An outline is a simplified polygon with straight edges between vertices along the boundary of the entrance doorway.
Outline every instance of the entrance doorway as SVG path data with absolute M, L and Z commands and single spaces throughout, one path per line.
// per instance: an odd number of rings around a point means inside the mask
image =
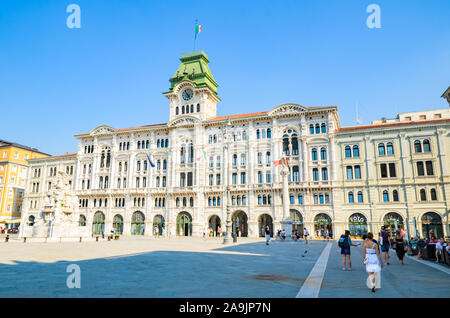
M 160 236 L 163 235 L 163 230 L 165 226 L 165 221 L 163 216 L 161 215 L 157 215 L 154 217 L 153 224 L 153 234 L 156 235 Z
M 266 226 L 269 226 L 270 236 L 271 237 L 273 237 L 273 221 L 271 216 L 267 214 L 263 214 L 258 217 L 259 236 L 261 237 L 265 237 L 265 230 Z
M 431 238 L 431 236 L 435 236 L 433 237 L 437 239 L 445 237 L 444 236 L 442 220 L 440 215 L 434 212 L 428 212 L 423 215 L 421 220 L 422 222 L 422 233 L 423 237 L 432 239 Z
M 216 237 L 216 236 L 220 236 L 221 230 L 221 222 L 220 217 L 216 215 L 212 215 L 209 219 L 208 225 L 209 223 L 208 230 L 208 235 Z
M 134 235 L 144 235 L 145 229 L 145 225 L 144 220 L 145 222 L 145 217 L 143 213 L 139 211 L 135 211 L 132 216 L 131 229 L 131 234 Z
M 121 235 L 123 232 L 123 217 L 120 215 L 118 214 L 114 216 L 113 221 L 113 228 L 115 229 L 116 233 Z
M 351 238 L 355 238 L 360 239 L 363 235 L 368 233 L 367 230 L 367 220 L 365 216 L 363 214 L 359 213 L 354 213 L 356 214 L 352 214 L 349 218 L 349 226 L 350 234 Z
M 290 217 L 292 220 L 292 225 L 293 231 L 297 231 L 300 236 L 303 237 L 303 219 L 301 214 L 298 210 L 292 209 L 290 211 Z
M 331 239 L 333 237 L 332 228 L 332 223 L 331 219 L 327 214 L 321 213 L 316 216 L 314 220 L 314 224 L 315 236 L 318 238 L 327 238 L 326 234 L 328 233 L 328 235 Z
M 242 211 L 237 211 L 233 214 L 232 219 L 232 233 L 234 233 L 239 237 L 247 237 L 248 235 L 248 226 L 247 221 L 248 219 L 246 213 Z
M 177 217 L 177 223 L 176 234 L 179 236 L 191 236 L 192 234 L 192 216 L 187 212 L 180 212 Z
M 92 228 L 93 234 L 99 235 L 104 234 L 105 220 L 105 216 L 101 211 L 97 211 L 94 215 L 93 222 L 93 230 Z
M 389 232 L 391 237 L 395 235 L 396 230 L 399 230 L 404 229 L 404 224 L 402 216 L 397 213 L 393 212 L 386 214 L 383 221 L 386 231 L 388 231 Z

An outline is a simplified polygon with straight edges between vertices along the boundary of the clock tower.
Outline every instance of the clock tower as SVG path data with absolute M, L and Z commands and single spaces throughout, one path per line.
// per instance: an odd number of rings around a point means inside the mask
M 181 63 L 173 77 L 169 80 L 171 85 L 168 92 L 162 93 L 170 100 L 170 121 L 186 116 L 190 116 L 195 117 L 201 120 L 206 120 L 216 116 L 216 105 L 220 100 L 217 94 L 217 89 L 218 85 L 214 79 L 212 74 L 208 66 L 209 61 L 207 55 L 201 50 L 182 55 L 180 59 Z

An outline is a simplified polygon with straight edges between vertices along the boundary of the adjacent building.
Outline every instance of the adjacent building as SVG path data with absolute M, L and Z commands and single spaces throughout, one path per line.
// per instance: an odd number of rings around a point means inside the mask
M 79 204 L 77 213 L 80 227 L 88 227 L 94 235 L 116 231 L 125 235 L 149 235 L 160 234 L 183 236 L 219 235 L 224 231 L 228 214 L 232 222 L 232 230 L 239 236 L 261 237 L 267 224 L 273 232 L 281 228 L 282 214 L 282 182 L 277 161 L 285 156 L 289 165 L 289 209 L 294 229 L 302 232 L 305 227 L 316 236 L 322 236 L 327 232 L 334 237 L 349 228 L 355 238 L 368 231 L 378 232 L 381 225 L 389 225 L 391 229 L 405 228 L 411 236 L 418 230 L 422 236 L 433 230 L 436 235 L 449 235 L 448 222 L 450 179 L 448 168 L 450 113 L 448 109 L 401 114 L 395 119 L 383 119 L 366 126 L 341 127 L 336 106 L 306 106 L 290 103 L 277 106 L 270 110 L 246 114 L 217 116 L 218 86 L 210 70 L 208 57 L 202 50 L 182 55 L 180 66 L 170 80 L 170 86 L 167 92 L 169 119 L 167 123 L 119 129 L 104 124 L 76 137 L 79 141 L 77 153 L 66 156 L 31 160 L 32 169 L 41 169 L 41 177 L 29 177 L 24 219 L 29 227 L 41 216 L 42 203 L 53 169 L 66 170 L 73 165 L 73 189 Z M 41 186 L 32 190 L 35 183 Z
M 29 166 L 28 160 L 35 158 L 44 158 L 50 156 L 36 149 L 19 144 L 3 140 L 0 140 L 0 223 L 6 224 L 7 228 L 19 225 L 23 208 L 24 192 L 26 184 Z

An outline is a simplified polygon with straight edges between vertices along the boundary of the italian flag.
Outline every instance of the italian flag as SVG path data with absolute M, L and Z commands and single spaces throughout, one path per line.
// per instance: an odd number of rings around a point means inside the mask
M 196 25 L 195 30 L 195 36 L 197 36 L 202 30 L 202 25 Z

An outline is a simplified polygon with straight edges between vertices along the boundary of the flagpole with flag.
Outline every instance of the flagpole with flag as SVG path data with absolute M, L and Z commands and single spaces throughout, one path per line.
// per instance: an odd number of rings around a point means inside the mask
M 196 20 L 195 25 L 195 29 L 194 46 L 194 52 L 196 48 L 196 42 L 197 36 L 202 30 L 202 25 L 200 25 L 198 24 L 198 20 Z
M 155 167 L 154 162 L 153 164 L 148 154 L 146 154 L 150 165 L 151 167 Z

